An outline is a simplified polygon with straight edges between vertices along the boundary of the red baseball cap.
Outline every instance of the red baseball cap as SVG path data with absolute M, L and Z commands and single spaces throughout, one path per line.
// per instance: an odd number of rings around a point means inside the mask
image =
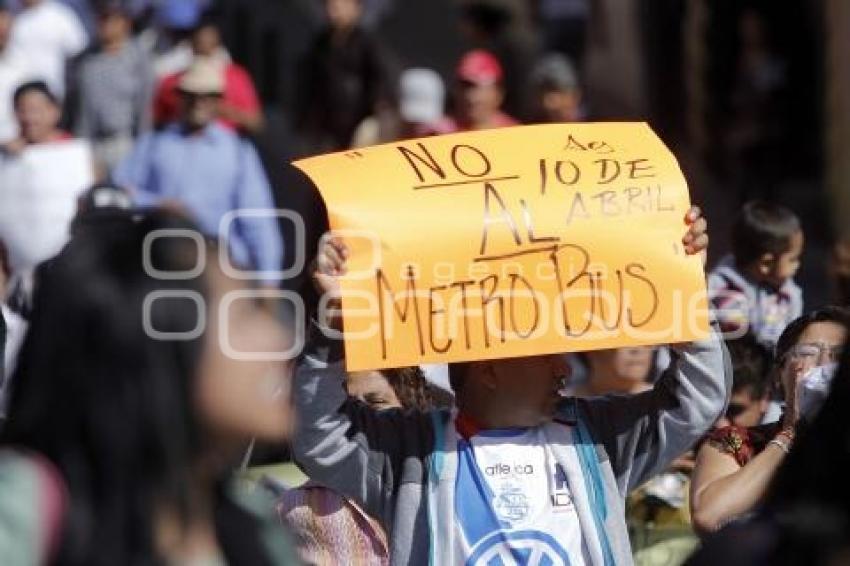
M 456 70 L 456 75 L 458 80 L 481 86 L 487 86 L 499 83 L 503 78 L 503 71 L 502 66 L 497 58 L 491 53 L 482 49 L 478 49 L 466 53 L 461 59 Z

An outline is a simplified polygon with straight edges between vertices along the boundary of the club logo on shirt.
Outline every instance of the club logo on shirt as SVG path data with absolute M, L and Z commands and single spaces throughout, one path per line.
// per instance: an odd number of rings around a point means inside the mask
M 465 566 L 569 566 L 570 562 L 567 552 L 551 535 L 538 531 L 528 530 L 524 531 L 494 533 L 481 541 L 475 548 L 467 561 Z
M 524 521 L 528 517 L 531 507 L 528 497 L 520 487 L 506 483 L 496 495 L 493 505 L 493 509 L 500 520 L 512 523 Z

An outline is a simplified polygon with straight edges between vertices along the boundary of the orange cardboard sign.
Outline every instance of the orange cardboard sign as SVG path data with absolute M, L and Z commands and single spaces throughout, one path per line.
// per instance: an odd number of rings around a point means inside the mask
M 357 370 L 689 341 L 708 335 L 708 310 L 703 266 L 699 257 L 685 255 L 681 240 L 687 229 L 683 220 L 690 205 L 687 184 L 673 155 L 645 123 L 598 123 L 526 126 L 412 140 L 306 159 L 294 163 L 315 182 L 327 205 L 331 229 L 338 232 L 350 247 L 349 272 L 341 281 L 347 368 Z

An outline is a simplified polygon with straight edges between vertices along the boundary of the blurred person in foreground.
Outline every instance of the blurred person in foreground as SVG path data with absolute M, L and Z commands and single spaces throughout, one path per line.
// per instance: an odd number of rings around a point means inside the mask
M 732 243 L 733 253 L 724 257 L 710 274 L 708 278 L 709 295 L 724 332 L 739 335 L 750 333 L 767 348 L 772 348 L 787 325 L 803 313 L 802 291 L 793 278 L 799 269 L 804 246 L 804 235 L 799 218 L 789 208 L 763 201 L 751 201 L 744 204 L 733 225 Z
M 184 207 L 198 222 L 203 233 L 209 236 L 225 238 L 236 266 L 263 272 L 260 277 L 264 285 L 275 286 L 279 280 L 277 274 L 282 267 L 283 247 L 270 186 L 256 151 L 250 143 L 216 121 L 224 88 L 224 73 L 220 66 L 210 61 L 198 60 L 181 78 L 179 85 L 181 101 L 180 121 L 141 137 L 131 153 L 117 168 L 113 177 L 116 182 L 130 189 L 137 204 L 144 206 L 167 202 Z M 263 210 L 265 215 L 238 215 L 227 228 L 227 234 L 220 234 L 222 219 L 230 213 L 242 209 Z
M 796 566 L 803 564 L 810 566 L 836 566 L 850 563 L 850 484 L 847 480 L 847 471 L 850 467 L 850 351 L 846 347 L 833 386 L 819 413 L 799 439 L 786 461 L 779 469 L 769 488 L 761 511 L 751 520 L 730 525 L 704 540 L 701 549 L 686 563 L 690 566 Z
M 714 430 L 699 450 L 693 477 L 691 502 L 694 525 L 702 533 L 715 531 L 731 522 L 748 516 L 760 506 L 777 471 L 789 453 L 800 430 L 814 419 L 832 382 L 836 364 L 850 332 L 850 311 L 839 307 L 827 307 L 809 313 L 792 322 L 784 331 L 776 347 L 777 372 L 785 401 L 784 413 L 780 421 L 766 425 L 745 428 L 733 425 Z
M 215 22 L 212 14 L 205 14 L 191 33 L 190 41 L 192 52 L 192 61 L 205 61 L 220 67 L 224 77 L 224 84 L 219 110 L 218 121 L 226 127 L 245 134 L 256 134 L 263 129 L 263 117 L 262 108 L 251 76 L 246 69 L 232 61 L 230 55 L 223 46 L 219 27 Z M 164 77 L 157 86 L 153 104 L 154 119 L 157 126 L 163 126 L 179 118 L 180 110 L 180 81 L 188 69 L 182 70 Z
M 354 134 L 352 141 L 352 148 L 363 147 L 418 137 L 423 134 L 423 128 L 441 118 L 444 114 L 445 94 L 445 87 L 438 73 L 430 69 L 422 68 L 413 68 L 404 71 L 400 76 L 398 103 L 393 105 L 388 101 L 379 102 L 376 112 L 361 122 Z
M 19 51 L 26 56 L 32 69 L 34 76 L 46 82 L 52 92 L 60 99 L 64 96 L 66 85 L 65 71 L 68 61 L 83 51 L 88 44 L 88 36 L 76 13 L 69 7 L 55 0 L 22 0 L 23 10 L 16 16 L 9 47 Z
M 7 333 L 5 359 L 6 379 L 0 382 L 0 417 L 5 418 L 8 400 L 7 395 L 11 385 L 11 377 L 17 364 L 17 357 L 27 331 L 32 311 L 34 292 L 49 260 L 37 266 L 23 278 L 20 274 L 14 278 L 10 278 L 11 272 L 7 265 L 4 249 L 0 249 L 0 307 L 7 322 Z M 116 216 L 113 212 L 132 208 L 132 202 L 127 192 L 119 187 L 98 183 L 83 193 L 77 201 L 76 213 L 70 224 L 70 237 L 74 237 L 83 230 L 94 224 L 113 220 Z
M 218 311 L 227 293 L 243 290 L 244 285 L 226 277 L 212 261 L 198 276 L 168 281 L 148 275 L 144 255 L 158 270 L 185 273 L 201 261 L 199 254 L 215 254 L 213 244 L 201 246 L 182 238 L 159 238 L 148 248 L 144 244 L 157 230 L 197 230 L 189 221 L 160 211 L 143 214 L 117 211 L 122 218 L 82 230 L 44 270 L 37 289 L 32 319 L 15 374 L 8 420 L 3 430 L 0 457 L 0 556 L 5 566 L 51 563 L 70 565 L 165 564 L 291 564 L 295 560 L 285 536 L 274 522 L 271 505 L 251 500 L 232 483 L 230 473 L 252 437 L 283 442 L 290 432 L 289 377 L 282 362 L 237 360 L 221 351 L 224 336 L 241 352 L 287 350 L 284 331 L 268 312 L 249 301 L 241 301 L 223 318 Z
M 545 56 L 536 64 L 530 76 L 531 106 L 530 114 L 533 122 L 546 123 L 566 123 L 579 122 L 583 120 L 582 102 L 582 92 L 576 71 L 571 62 L 563 55 L 553 53 Z
M 32 71 L 27 59 L 24 54 L 10 46 L 10 40 L 14 17 L 8 5 L 0 0 L 0 145 L 6 144 L 16 138 L 18 134 L 18 127 L 14 112 L 13 95 L 16 88 L 28 80 L 32 78 Z
M 426 127 L 425 133 L 429 135 L 439 135 L 467 131 L 487 129 L 517 125 L 518 121 L 501 111 L 504 98 L 504 90 L 503 83 L 504 75 L 501 64 L 493 54 L 484 50 L 473 50 L 463 56 L 457 66 L 453 96 L 453 114 Z
M 363 0 L 323 0 L 327 25 L 315 38 L 307 54 L 300 63 L 299 76 L 300 90 L 296 113 L 296 126 L 303 138 L 304 150 L 309 153 L 319 153 L 349 148 L 358 125 L 388 99 L 388 89 L 393 85 L 391 66 L 387 55 L 373 33 L 362 26 Z
M 555 563 L 602 564 L 630 563 L 632 557 L 623 508 L 626 494 L 660 471 L 695 442 L 723 412 L 731 379 L 724 348 L 718 336 L 677 349 L 677 359 L 651 391 L 629 397 L 561 398 L 560 389 L 570 370 L 562 354 L 478 361 L 451 365 L 451 382 L 456 395 L 458 412 L 404 413 L 397 411 L 377 412 L 349 399 L 344 388 L 345 372 L 341 340 L 329 337 L 330 328 L 314 325 L 296 374 L 294 391 L 298 432 L 292 445 L 295 458 L 309 476 L 355 501 L 390 533 L 390 558 L 393 564 L 475 564 L 498 554 L 521 561 L 535 548 Z M 342 240 L 333 236 L 323 239 L 314 276 L 322 292 L 339 297 L 339 278 L 345 275 L 349 250 Z M 685 216 L 683 245 L 689 254 L 700 254 L 707 246 L 706 222 L 695 207 Z M 344 314 L 332 300 L 319 319 L 339 331 Z
M 96 164 L 101 170 L 102 176 L 107 176 L 132 148 L 135 138 L 149 129 L 151 124 L 151 103 L 153 79 L 150 57 L 132 37 L 132 22 L 127 8 L 121 0 L 100 0 L 96 3 L 98 43 L 80 57 L 72 71 L 70 94 L 75 135 L 92 140 Z
M 278 505 L 278 512 L 282 520 L 294 533 L 302 559 L 307 564 L 356 564 L 389 565 L 389 547 L 386 533 L 378 521 L 366 513 L 354 502 L 317 482 L 309 481 L 300 487 L 285 491 Z M 427 381 L 417 366 L 376 371 L 351 372 L 347 374 L 345 386 L 349 396 L 378 411 L 402 410 L 423 412 L 433 409 Z

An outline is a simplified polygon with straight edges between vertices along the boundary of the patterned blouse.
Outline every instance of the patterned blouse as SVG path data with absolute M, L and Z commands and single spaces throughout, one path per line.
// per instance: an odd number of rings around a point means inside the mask
M 309 482 L 302 486 L 285 492 L 277 505 L 280 521 L 288 526 L 295 535 L 300 556 L 304 563 L 311 566 L 333 566 L 341 564 L 348 566 L 389 566 L 389 549 L 386 534 L 379 522 L 367 514 L 355 504 L 332 490 L 314 482 Z
M 733 425 L 716 429 L 709 434 L 708 443 L 722 452 L 733 456 L 738 464 L 743 467 L 753 458 L 764 450 L 769 442 L 781 429 L 781 421 L 749 428 L 738 427 Z

